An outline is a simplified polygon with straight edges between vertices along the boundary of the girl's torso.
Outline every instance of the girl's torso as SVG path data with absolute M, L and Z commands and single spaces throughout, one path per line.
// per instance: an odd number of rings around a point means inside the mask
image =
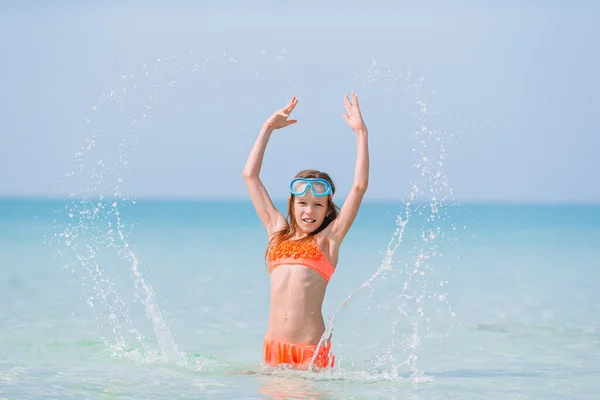
M 328 239 L 327 232 L 324 231 L 302 242 L 294 241 L 288 241 L 269 250 L 269 265 L 271 284 L 271 299 L 269 325 L 268 331 L 270 336 L 279 340 L 299 344 L 317 344 L 321 338 L 325 328 L 321 310 L 328 282 L 335 269 L 338 251 L 337 246 Z

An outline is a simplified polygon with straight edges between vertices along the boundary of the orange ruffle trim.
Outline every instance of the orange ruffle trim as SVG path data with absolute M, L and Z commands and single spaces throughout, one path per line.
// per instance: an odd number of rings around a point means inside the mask
M 304 241 L 300 242 L 296 241 L 284 241 L 275 246 L 269 253 L 269 260 L 272 261 L 283 258 L 292 258 L 296 259 L 301 258 L 313 260 L 317 260 L 324 255 L 314 240 L 309 241 Z

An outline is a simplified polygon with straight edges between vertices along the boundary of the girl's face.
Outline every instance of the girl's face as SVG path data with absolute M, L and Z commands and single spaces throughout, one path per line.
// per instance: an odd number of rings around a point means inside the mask
M 329 213 L 328 210 L 328 196 L 320 197 L 314 196 L 311 190 L 307 190 L 304 195 L 294 197 L 294 210 L 293 214 L 298 228 L 303 232 L 307 234 L 312 233 L 320 227 Z

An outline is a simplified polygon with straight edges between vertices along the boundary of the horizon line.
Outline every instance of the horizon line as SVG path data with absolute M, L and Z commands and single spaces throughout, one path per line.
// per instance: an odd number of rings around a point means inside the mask
M 106 201 L 115 201 L 168 202 L 251 202 L 250 197 L 226 196 L 129 196 L 123 197 L 96 195 L 97 196 L 75 196 L 29 195 L 0 195 L 0 201 L 73 201 L 84 200 L 95 201 L 99 200 Z M 416 199 L 409 202 L 412 203 L 427 203 L 436 202 L 441 204 L 456 205 L 573 205 L 600 206 L 600 200 L 567 200 L 525 199 L 521 200 L 515 199 L 445 199 L 438 200 L 424 199 Z M 363 200 L 363 204 L 401 203 L 405 204 L 410 201 L 405 198 L 390 198 L 381 197 Z M 271 198 L 274 203 L 287 201 L 287 197 L 283 198 Z

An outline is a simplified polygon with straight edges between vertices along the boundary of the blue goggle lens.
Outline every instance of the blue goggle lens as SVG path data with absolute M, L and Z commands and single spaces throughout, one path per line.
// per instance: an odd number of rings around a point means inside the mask
M 329 183 L 325 180 L 316 178 L 297 178 L 292 181 L 290 185 L 290 191 L 293 195 L 300 196 L 306 192 L 309 187 L 315 196 L 326 196 L 331 194 L 331 187 Z

